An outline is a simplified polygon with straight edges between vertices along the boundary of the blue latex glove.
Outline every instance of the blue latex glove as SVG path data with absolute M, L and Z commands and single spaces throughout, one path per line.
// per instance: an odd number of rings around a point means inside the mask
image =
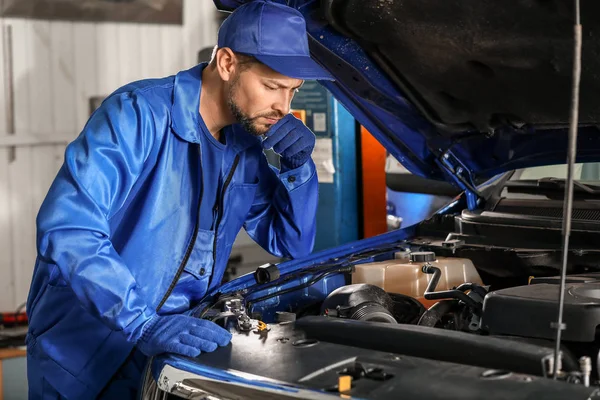
M 227 331 L 214 323 L 210 321 L 191 317 L 186 315 L 170 315 L 168 316 L 155 316 L 145 325 L 141 338 L 137 341 L 137 346 L 141 352 L 147 356 L 152 356 L 163 353 L 174 353 L 190 357 L 196 357 L 202 352 L 211 352 L 217 349 L 218 346 L 225 346 L 230 342 L 232 335 Z
M 298 119 L 291 114 L 288 114 L 270 128 L 266 135 L 266 139 L 262 143 L 265 149 L 272 149 L 281 156 L 282 169 L 292 170 L 305 164 L 310 158 L 315 145 L 316 139 L 314 134 Z

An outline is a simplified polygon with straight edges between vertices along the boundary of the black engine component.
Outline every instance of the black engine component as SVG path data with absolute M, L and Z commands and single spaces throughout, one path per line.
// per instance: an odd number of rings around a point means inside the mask
M 311 316 L 286 325 L 274 324 L 267 337 L 259 339 L 258 335 L 234 334 L 231 346 L 201 355 L 197 360 L 190 360 L 201 368 L 241 371 L 247 374 L 289 383 L 287 391 L 265 393 L 251 385 L 236 385 L 224 380 L 214 380 L 191 376 L 185 380 L 187 385 L 208 393 L 218 393 L 225 398 L 273 400 L 294 400 L 300 398 L 312 398 L 308 392 L 300 393 L 294 389 L 312 390 L 323 398 L 341 398 L 337 385 L 341 374 L 352 376 L 351 390 L 346 397 L 376 400 L 416 399 L 439 400 L 506 400 L 573 400 L 600 399 L 595 388 L 497 370 L 464 365 L 473 359 L 482 364 L 487 362 L 487 352 L 477 353 L 486 338 L 477 337 L 477 346 L 472 348 L 470 341 L 475 335 L 461 334 L 465 341 L 457 350 L 436 345 L 436 338 L 430 338 L 424 333 L 405 343 L 406 336 L 402 334 L 405 326 L 397 324 L 375 324 L 358 321 Z M 367 334 L 349 333 L 353 341 L 358 337 L 365 342 L 380 342 L 381 351 L 374 351 L 368 346 L 351 347 L 345 342 L 346 326 L 365 326 Z M 522 348 L 521 344 L 513 345 L 510 341 L 501 340 L 510 344 L 504 355 L 496 354 L 509 362 L 513 361 L 519 370 L 541 367 L 541 362 L 535 359 L 530 363 L 523 363 L 521 358 L 513 359 L 514 348 Z M 305 337 L 304 330 L 313 333 L 322 321 L 324 330 L 337 338 L 334 342 Z M 429 355 L 447 358 L 448 350 L 460 361 L 461 365 L 407 354 L 418 354 L 422 349 Z M 409 349 L 408 353 L 391 354 L 393 346 Z M 437 329 L 428 329 L 443 337 L 448 333 Z M 394 333 L 380 337 L 380 328 Z
M 280 272 L 276 264 L 269 263 L 264 265 L 259 266 L 254 273 L 255 280 L 259 284 L 263 284 L 268 283 L 277 279 L 280 277 Z
M 423 313 L 417 324 L 421 326 L 435 327 L 442 319 L 446 315 L 451 312 L 458 306 L 458 302 L 453 300 L 443 300 L 436 303 Z
M 441 271 L 440 269 L 429 264 L 425 264 L 422 268 L 422 272 L 428 274 L 434 274 L 428 285 L 424 294 L 424 298 L 428 300 L 456 299 L 462 301 L 467 305 L 472 308 L 475 313 L 478 315 L 482 305 L 473 298 L 464 293 L 468 290 L 472 290 L 481 297 L 485 296 L 485 291 L 482 292 L 483 288 L 475 284 L 469 283 L 464 283 L 460 285 L 455 289 L 437 292 L 435 290 L 441 276 Z
M 488 294 L 484 301 L 482 321 L 482 328 L 493 334 L 502 334 L 535 338 L 554 339 L 556 332 L 550 323 L 556 320 L 559 289 L 559 284 L 542 283 L 526 286 L 522 286 L 500 290 Z M 600 283 L 567 283 L 565 295 L 564 322 L 567 328 L 562 332 L 563 340 L 577 342 L 594 342 L 596 334 L 596 330 L 600 323 Z
M 587 283 L 600 282 L 600 273 L 596 272 L 591 273 L 577 274 L 566 276 L 566 283 Z M 554 284 L 560 284 L 560 276 L 553 276 L 551 277 L 535 277 L 530 280 L 530 284 L 539 284 L 543 283 Z
M 416 324 L 426 310 L 422 303 L 412 297 L 406 295 L 394 293 L 388 293 L 393 302 L 393 315 L 395 320 L 400 324 Z
M 321 313 L 325 315 L 365 321 L 375 322 L 398 323 L 393 315 L 394 303 L 390 296 L 382 289 L 376 286 L 367 284 L 355 284 L 341 287 L 332 292 L 324 301 L 321 308 Z
M 543 346 L 507 338 L 491 337 L 470 334 L 465 332 L 451 331 L 428 327 L 400 324 L 372 324 L 358 321 L 312 316 L 307 316 L 296 321 L 296 328 L 305 333 L 306 338 L 368 349 L 429 359 L 510 371 L 541 376 L 546 376 L 548 372 L 546 360 L 553 357 L 553 346 Z M 563 347 L 563 371 L 574 371 L 578 369 L 578 362 L 567 349 Z

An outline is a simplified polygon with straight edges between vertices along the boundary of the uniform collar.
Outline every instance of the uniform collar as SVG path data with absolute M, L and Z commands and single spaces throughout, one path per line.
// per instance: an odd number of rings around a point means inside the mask
M 171 109 L 171 126 L 174 132 L 183 140 L 193 143 L 199 143 L 201 134 L 200 127 L 200 117 L 199 113 L 201 81 L 202 72 L 207 63 L 201 63 L 190 69 L 181 71 L 175 75 L 173 94 L 173 101 Z M 234 125 L 234 130 L 229 127 L 224 129 L 231 132 L 226 136 L 228 144 L 238 151 L 241 151 L 260 142 L 258 138 L 254 137 L 246 132 L 238 125 Z

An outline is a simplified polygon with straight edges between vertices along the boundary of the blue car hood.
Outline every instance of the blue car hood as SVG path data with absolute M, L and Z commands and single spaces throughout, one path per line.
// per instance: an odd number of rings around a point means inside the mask
M 524 167 L 565 163 L 570 104 L 573 33 L 571 1 L 541 2 L 500 2 L 494 0 L 441 2 L 437 0 L 280 0 L 300 10 L 306 18 L 311 55 L 335 76 L 336 82 L 320 82 L 412 173 L 429 178 L 448 180 L 466 189 L 498 173 Z M 578 162 L 600 161 L 600 132 L 597 127 L 600 117 L 600 57 L 600 17 L 600 2 L 583 1 L 584 40 Z M 217 8 L 229 12 L 248 0 L 214 0 Z

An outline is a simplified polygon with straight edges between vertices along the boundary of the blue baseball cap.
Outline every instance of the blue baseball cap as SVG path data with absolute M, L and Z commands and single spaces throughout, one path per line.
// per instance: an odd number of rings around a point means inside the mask
M 236 52 L 254 56 L 257 60 L 285 76 L 297 79 L 308 80 L 334 80 L 331 74 L 324 69 L 310 57 L 305 19 L 301 13 L 295 9 L 282 4 L 261 0 L 255 0 L 238 7 L 231 15 L 227 17 L 219 29 L 218 38 L 218 47 L 227 47 Z

